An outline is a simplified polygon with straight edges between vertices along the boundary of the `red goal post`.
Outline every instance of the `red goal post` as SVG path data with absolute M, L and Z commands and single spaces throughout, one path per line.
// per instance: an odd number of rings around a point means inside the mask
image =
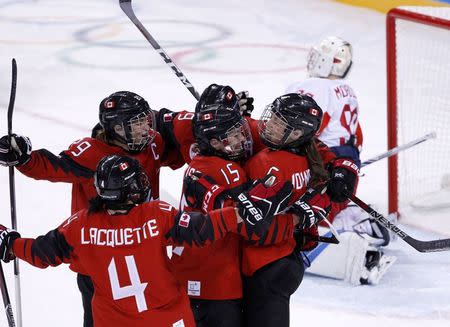
M 389 199 L 389 213 L 399 213 L 402 206 L 423 200 L 426 195 L 448 186 L 450 173 L 450 7 L 399 7 L 389 11 L 386 19 L 387 85 L 388 150 L 431 132 L 436 132 L 437 138 L 388 159 Z M 450 193 L 446 203 L 450 203 Z

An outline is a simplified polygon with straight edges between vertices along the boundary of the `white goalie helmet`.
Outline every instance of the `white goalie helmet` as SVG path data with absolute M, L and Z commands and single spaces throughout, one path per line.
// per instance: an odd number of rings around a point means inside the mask
M 312 47 L 308 55 L 307 62 L 307 69 L 310 77 L 318 77 L 327 78 L 332 75 L 342 78 L 346 76 L 352 64 L 352 45 L 339 37 L 331 36 L 324 39 L 319 46 Z

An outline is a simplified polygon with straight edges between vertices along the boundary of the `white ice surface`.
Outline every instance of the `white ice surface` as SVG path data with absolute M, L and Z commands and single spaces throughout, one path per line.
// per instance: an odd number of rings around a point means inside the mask
M 192 0 L 152 1 L 134 0 L 136 13 L 153 35 L 174 59 L 199 92 L 212 82 L 231 85 L 237 90 L 247 89 L 255 98 L 255 117 L 259 115 L 265 105 L 282 93 L 289 83 L 305 77 L 305 57 L 307 46 L 330 34 L 340 35 L 353 43 L 355 58 L 349 81 L 359 98 L 361 122 L 365 132 L 365 145 L 362 158 L 369 158 L 386 150 L 385 15 L 361 8 L 354 8 L 328 1 L 292 0 L 283 1 L 231 0 L 226 2 Z M 13 126 L 13 131 L 30 136 L 35 149 L 45 148 L 57 154 L 75 140 L 90 134 L 90 128 L 97 122 L 98 101 L 116 90 L 132 90 L 145 97 L 153 108 L 167 107 L 173 110 L 193 109 L 194 99 L 120 10 L 118 1 L 108 0 L 87 1 L 48 0 L 38 1 L 0 0 L 0 115 L 0 130 L 6 133 L 6 108 L 9 98 L 11 57 L 17 58 L 19 71 L 17 95 Z M 450 253 L 420 254 L 398 240 L 387 252 L 400 257 L 377 287 L 353 287 L 338 281 L 308 276 L 292 298 L 291 326 L 409 326 L 450 326 Z M 81 300 L 76 286 L 75 274 L 66 267 L 40 270 L 21 263 L 23 315 L 24 326 L 82 326 Z M 70 186 L 31 180 L 16 172 L 18 227 L 23 236 L 38 236 L 57 226 L 70 213 Z M 387 206 L 387 175 L 386 162 L 382 161 L 365 168 L 358 195 L 385 214 Z M 179 198 L 182 171 L 163 169 L 161 178 L 162 198 L 171 201 Z M 0 223 L 10 226 L 7 169 L 0 169 Z M 14 302 L 12 265 L 4 265 L 11 296 Z M 438 235 L 407 228 L 412 235 L 424 239 L 430 239 Z M 0 326 L 6 326 L 4 314 L 0 312 Z M 442 228 L 450 231 L 448 221 Z

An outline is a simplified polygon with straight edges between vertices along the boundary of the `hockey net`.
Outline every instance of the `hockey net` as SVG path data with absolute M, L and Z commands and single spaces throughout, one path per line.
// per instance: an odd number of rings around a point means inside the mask
M 408 142 L 431 132 L 436 132 L 436 138 L 414 147 L 389 159 L 389 211 L 397 213 L 404 219 L 410 220 L 417 216 L 424 216 L 424 210 L 431 211 L 446 210 L 448 225 L 450 221 L 450 7 L 399 7 L 390 11 L 387 16 L 387 57 L 388 115 L 388 149 Z

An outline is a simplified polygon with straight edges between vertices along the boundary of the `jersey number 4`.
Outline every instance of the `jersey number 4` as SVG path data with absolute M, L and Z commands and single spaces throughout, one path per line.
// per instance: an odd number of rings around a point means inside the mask
M 109 277 L 114 301 L 122 299 L 129 297 L 135 297 L 138 312 L 142 312 L 147 310 L 147 304 L 145 299 L 144 292 L 148 284 L 149 283 L 142 283 L 139 276 L 134 256 L 125 256 L 125 259 L 129 276 L 132 285 L 124 286 L 120 286 L 116 265 L 114 258 L 112 258 L 108 268 Z

